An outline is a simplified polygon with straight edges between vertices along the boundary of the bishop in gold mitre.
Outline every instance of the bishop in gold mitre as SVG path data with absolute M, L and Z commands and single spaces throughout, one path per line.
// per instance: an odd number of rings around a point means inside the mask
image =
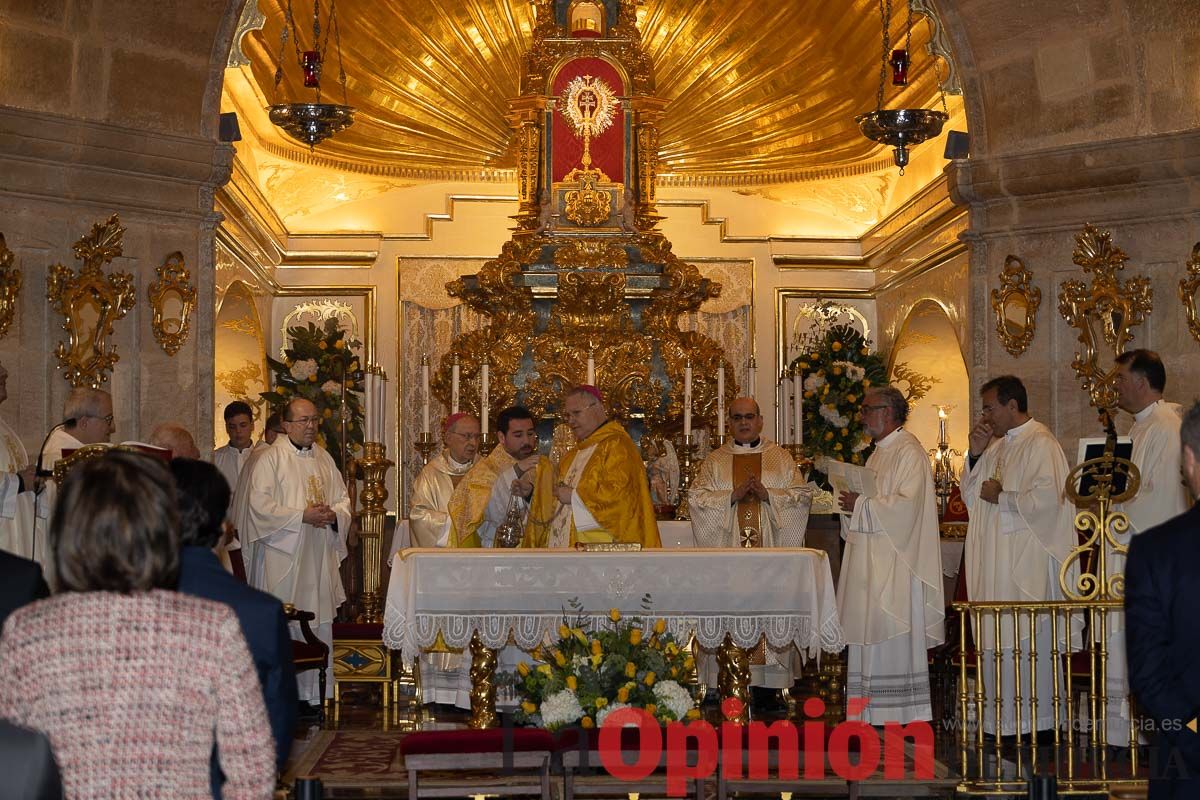
M 465 413 L 456 413 L 447 417 L 442 427 L 444 449 L 428 462 L 415 479 L 411 498 L 410 527 L 412 544 L 417 547 L 443 547 L 449 545 L 451 525 L 448 509 L 452 494 L 476 461 L 480 432 L 480 422 L 474 417 Z
M 553 482 L 553 467 L 549 460 L 537 453 L 537 435 L 532 414 L 523 406 L 512 406 L 501 411 L 497 418 L 497 444 L 488 457 L 475 465 L 456 489 L 450 501 L 451 537 L 454 547 L 493 547 L 497 530 L 505 520 L 512 503 L 522 518 L 530 517 L 529 524 L 537 525 L 536 519 L 528 513 L 529 500 L 540 483 L 547 491 Z
M 791 455 L 782 447 L 761 435 L 763 420 L 754 398 L 744 397 L 734 400 L 729 410 L 733 440 L 712 451 L 704 461 L 689 491 L 689 507 L 696 541 L 702 547 L 803 547 L 812 493 L 811 486 L 804 481 Z
M 526 545 L 564 549 L 579 543 L 601 543 L 620 542 L 639 543 L 644 547 L 660 547 L 661 543 L 645 473 L 638 449 L 620 423 L 609 418 L 600 391 L 593 386 L 585 385 L 570 390 L 563 399 L 563 418 L 576 440 L 576 446 L 564 456 L 559 466 L 557 483 L 535 491 L 526 532 Z M 549 526 L 535 526 L 533 522 L 548 517 Z

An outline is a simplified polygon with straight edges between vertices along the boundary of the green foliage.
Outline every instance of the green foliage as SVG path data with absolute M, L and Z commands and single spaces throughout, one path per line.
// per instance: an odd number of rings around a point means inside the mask
M 362 346 L 360 341 L 349 339 L 346 331 L 331 317 L 320 329 L 313 323 L 287 329 L 291 345 L 286 351 L 286 361 L 267 358 L 272 375 L 272 391 L 260 393 L 272 410 L 282 412 L 286 404 L 295 397 L 305 397 L 315 405 L 321 419 L 317 441 L 334 459 L 339 469 L 344 471 L 341 450 L 341 424 L 343 413 L 343 375 L 345 390 L 346 446 L 347 454 L 352 456 L 361 452 L 364 438 L 364 379 L 360 358 L 354 351 Z

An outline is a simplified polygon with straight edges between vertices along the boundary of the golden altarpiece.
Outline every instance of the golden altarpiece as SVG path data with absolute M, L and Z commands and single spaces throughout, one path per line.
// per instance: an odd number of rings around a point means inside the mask
M 678 319 L 720 293 L 721 287 L 678 258 L 657 226 L 655 199 L 658 125 L 666 102 L 655 96 L 654 69 L 641 47 L 633 0 L 538 0 L 532 46 L 525 58 L 520 95 L 509 104 L 518 174 L 519 208 L 511 240 L 479 272 L 447 284 L 449 294 L 489 320 L 482 328 L 457 335 L 431 380 L 433 395 L 450 407 L 453 365 L 459 365 L 459 409 L 480 413 L 483 364 L 488 363 L 490 412 L 518 402 L 549 423 L 566 388 L 587 382 L 589 358 L 594 366 L 594 380 L 614 414 L 635 434 L 668 435 L 682 427 L 685 366 L 692 364 L 692 409 L 698 424 L 714 416 L 717 368 L 725 365 L 727 402 L 737 395 L 738 381 L 719 344 L 702 333 L 681 330 Z

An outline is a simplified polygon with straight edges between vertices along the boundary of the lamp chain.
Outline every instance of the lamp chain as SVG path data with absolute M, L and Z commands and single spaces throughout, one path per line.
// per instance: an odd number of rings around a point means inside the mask
M 334 35 L 338 58 L 339 68 L 339 81 L 342 87 L 343 99 L 343 104 L 348 105 L 346 85 L 346 75 L 343 64 L 340 43 L 340 29 L 335 12 L 336 10 L 336 0 L 331 0 L 331 27 Z
M 877 95 L 877 111 L 882 109 L 884 89 L 886 80 L 890 43 L 891 0 L 879 0 L 882 34 L 882 50 L 880 72 L 880 77 Z

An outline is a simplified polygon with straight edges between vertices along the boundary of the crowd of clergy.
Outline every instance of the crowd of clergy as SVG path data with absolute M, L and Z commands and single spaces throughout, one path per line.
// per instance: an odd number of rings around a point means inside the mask
M 521 548 L 566 548 L 599 543 L 633 543 L 646 548 L 662 547 L 645 464 L 637 446 L 594 387 L 583 385 L 565 393 L 560 416 L 575 442 L 555 464 L 540 452 L 535 416 L 519 405 L 502 410 L 496 420 L 496 446 L 481 458 L 479 420 L 466 413 L 454 413 L 443 421 L 444 448 L 424 466 L 413 485 L 409 523 L 413 547 L 488 548 L 518 520 Z M 929 454 L 905 425 L 910 407 L 898 388 L 881 384 L 865 391 L 858 411 L 874 446 L 865 466 L 875 475 L 870 494 L 841 491 L 835 497 L 844 544 L 836 595 L 847 648 L 846 695 L 861 700 L 856 716 L 874 725 L 932 719 L 927 650 L 944 642 L 946 607 L 938 513 Z M 257 442 L 251 406 L 235 401 L 223 412 L 229 441 L 208 458 L 228 483 L 225 535 L 211 549 L 224 563 L 242 565 L 248 585 L 314 615 L 315 634 L 329 644 L 336 612 L 346 599 L 340 572 L 353 517 L 346 485 L 330 455 L 316 442 L 320 417 L 313 403 L 298 397 L 268 419 Z M 1060 568 L 1076 544 L 1075 509 L 1064 492 L 1069 463 L 1053 431 L 1030 416 L 1026 386 L 1008 374 L 984 382 L 961 476 L 961 495 L 970 512 L 963 565 L 967 595 L 971 601 L 1044 601 L 1061 599 Z M 762 435 L 763 418 L 756 400 L 742 396 L 728 406 L 730 439 L 705 457 L 687 494 L 695 540 L 703 548 L 803 548 L 814 492 L 788 450 Z M 67 452 L 108 440 L 115 428 L 111 395 L 101 389 L 75 389 L 66 400 L 64 422 L 49 431 L 35 460 L 28 458 L 17 434 L 0 426 L 0 548 L 44 566 L 53 585 L 59 572 L 53 515 L 61 505 L 51 467 Z M 1132 460 L 1141 472 L 1141 490 L 1121 508 L 1130 518 L 1121 543 L 1188 510 L 1189 488 L 1180 481 L 1182 408 L 1162 399 L 1167 376 L 1157 354 L 1139 349 L 1122 355 L 1115 366 L 1121 408 L 1132 415 Z M 1055 723 L 1051 629 L 1040 621 L 996 639 L 984 630 L 978 643 L 987 664 L 1000 648 L 1008 668 L 998 687 L 987 669 L 982 681 L 989 706 L 998 693 L 1004 714 L 984 717 L 985 731 L 1000 736 L 1046 729 Z M 1120 744 L 1129 731 L 1129 671 L 1126 667 L 1125 626 L 1118 613 L 1107 628 L 1109 743 Z M 460 655 L 440 648 L 420 659 L 426 701 L 468 706 L 466 670 Z M 753 685 L 769 689 L 790 688 L 799 673 L 799 652 L 760 646 L 753 656 Z M 201 456 L 186 429 L 169 423 L 155 430 L 146 444 L 190 460 Z M 1038 654 L 1036 669 L 1012 676 L 1013 651 Z M 716 683 L 713 653 L 700 653 L 701 682 Z M 314 678 L 298 685 L 301 701 L 322 703 Z M 1113 551 L 1108 560 L 1110 571 L 1120 572 L 1124 559 Z M 1200 428 L 1200 411 L 1192 411 L 1187 424 Z M 6 396 L 0 367 L 0 403 Z

